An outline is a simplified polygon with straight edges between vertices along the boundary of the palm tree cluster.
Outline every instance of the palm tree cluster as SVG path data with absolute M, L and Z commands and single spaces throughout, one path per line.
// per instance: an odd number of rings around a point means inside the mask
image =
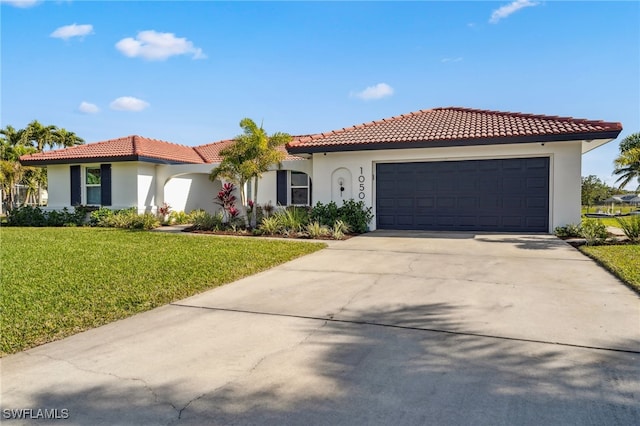
M 83 144 L 84 140 L 71 131 L 52 125 L 43 125 L 35 119 L 23 129 L 17 129 L 10 125 L 0 130 L 0 188 L 2 195 L 2 202 L 5 209 L 10 210 L 18 204 L 17 193 L 17 185 L 23 185 L 26 189 L 25 203 L 35 203 L 40 204 L 40 189 L 47 184 L 46 168 L 22 166 L 19 161 L 20 156 L 60 147 L 68 147 Z
M 613 173 L 620 176 L 615 183 L 619 183 L 619 188 L 622 189 L 633 180 L 636 179 L 639 185 L 636 189 L 636 192 L 640 191 L 640 132 L 629 135 L 619 144 L 620 154 L 614 163 L 616 168 Z
M 244 133 L 234 138 L 232 144 L 220 151 L 223 159 L 219 165 L 211 171 L 209 177 L 212 182 L 220 177 L 236 184 L 240 192 L 242 206 L 246 209 L 247 203 L 244 187 L 247 182 L 253 181 L 252 190 L 253 201 L 257 200 L 258 182 L 262 175 L 275 165 L 280 166 L 286 155 L 279 147 L 291 141 L 292 137 L 288 133 L 277 132 L 269 136 L 262 126 L 258 126 L 254 121 L 246 117 L 239 123 Z M 252 209 L 251 226 L 255 226 L 257 209 Z

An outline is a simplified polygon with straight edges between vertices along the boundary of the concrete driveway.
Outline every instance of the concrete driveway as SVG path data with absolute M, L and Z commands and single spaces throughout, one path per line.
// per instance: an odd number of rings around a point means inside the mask
M 5 421 L 11 409 L 52 409 L 67 420 L 53 420 L 54 424 L 216 425 L 221 424 L 426 424 L 441 425 L 640 424 L 640 298 L 605 271 L 557 238 L 544 235 L 511 235 L 379 232 L 331 244 L 329 248 L 226 286 L 121 321 L 2 359 L 2 416 Z

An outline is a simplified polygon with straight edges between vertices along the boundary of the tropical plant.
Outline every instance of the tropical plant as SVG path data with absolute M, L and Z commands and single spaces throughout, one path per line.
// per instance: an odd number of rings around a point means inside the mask
M 212 214 L 203 210 L 195 210 L 190 213 L 191 221 L 195 230 L 208 231 L 212 231 L 222 229 L 224 220 L 222 212 Z
M 596 245 L 601 244 L 606 241 L 608 237 L 608 233 L 604 224 L 600 221 L 596 219 L 586 219 L 582 221 L 581 230 L 581 235 L 586 241 L 586 245 Z
M 613 173 L 620 176 L 615 182 L 619 184 L 619 188 L 622 189 L 633 180 L 636 179 L 639 185 L 635 191 L 640 191 L 640 147 L 633 147 L 621 153 L 615 161 L 616 168 Z
M 171 211 L 169 214 L 168 219 L 168 223 L 171 224 L 185 224 L 192 223 L 192 218 L 191 214 L 188 214 L 183 211 Z
M 577 238 L 581 236 L 581 226 L 576 224 L 568 224 L 565 226 L 559 226 L 554 229 L 554 234 L 559 237 L 566 238 Z
M 617 217 L 616 219 L 620 227 L 623 231 L 626 237 L 633 243 L 640 243 L 640 215 L 635 215 L 623 218 Z
M 358 233 L 363 233 L 367 232 L 369 228 L 369 224 L 373 217 L 372 211 L 372 207 L 365 207 L 364 201 L 355 201 L 351 199 L 344 201 L 343 205 L 340 209 L 340 218 L 347 224 L 351 231 Z
M 229 222 L 231 218 L 236 217 L 239 213 L 235 205 L 236 198 L 234 194 L 235 188 L 233 183 L 228 182 L 224 184 L 219 192 L 216 197 L 215 202 L 222 207 L 224 214 L 224 221 Z
M 336 239 L 340 239 L 344 238 L 344 235 L 350 231 L 349 227 L 346 223 L 341 220 L 337 220 L 331 229 L 331 232 L 332 238 Z
M 614 161 L 615 169 L 613 173 L 621 176 L 617 179 L 616 183 L 620 182 L 619 187 L 621 189 L 629 183 L 635 178 L 639 184 L 637 191 L 640 190 L 640 132 L 636 132 L 626 137 L 620 142 L 619 147 L 620 154 L 616 160 Z
M 291 136 L 285 133 L 277 132 L 270 137 L 262 127 L 258 127 L 250 118 L 244 118 L 240 123 L 243 133 L 235 138 L 231 144 L 219 152 L 223 159 L 219 165 L 211 171 L 209 177 L 211 181 L 221 178 L 234 182 L 239 188 L 242 206 L 246 206 L 245 184 L 253 179 L 252 198 L 257 199 L 259 178 L 274 165 L 279 165 L 286 155 L 276 148 L 291 141 Z M 251 225 L 255 227 L 256 219 L 256 210 L 252 210 Z
M 626 137 L 620 142 L 619 147 L 620 152 L 622 153 L 634 148 L 640 148 L 640 132 L 637 132 Z
M 84 144 L 84 139 L 81 138 L 74 133 L 63 128 L 56 128 L 53 132 L 53 136 L 54 146 L 69 147 L 76 145 Z
M 16 161 L 2 160 L 0 162 L 0 187 L 2 190 L 3 198 L 2 202 L 5 210 L 9 211 L 16 206 L 16 185 L 21 182 L 24 170 L 20 163 Z
M 281 229 L 281 225 L 279 220 L 277 216 L 273 215 L 269 216 L 263 218 L 261 222 L 260 227 L 264 234 L 273 235 L 280 233 Z
M 332 226 L 340 217 L 340 213 L 339 208 L 335 202 L 332 201 L 327 204 L 324 204 L 318 201 L 315 206 L 310 209 L 309 217 L 311 221 L 317 221 L 322 224 L 328 226 Z
M 329 235 L 330 231 L 326 226 L 322 225 L 319 222 L 315 221 L 308 224 L 305 229 L 310 238 L 318 238 L 323 237 Z

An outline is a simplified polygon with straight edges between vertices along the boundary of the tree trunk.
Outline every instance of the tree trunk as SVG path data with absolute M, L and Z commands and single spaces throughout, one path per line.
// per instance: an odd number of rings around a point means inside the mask
M 257 210 L 258 206 L 257 201 L 258 185 L 259 177 L 255 175 L 254 180 L 254 187 L 252 192 L 253 202 L 253 207 L 251 217 L 251 227 L 254 228 L 257 226 Z

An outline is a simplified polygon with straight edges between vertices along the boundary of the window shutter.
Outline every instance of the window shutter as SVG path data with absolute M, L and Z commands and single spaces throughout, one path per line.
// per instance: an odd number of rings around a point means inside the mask
M 101 164 L 100 168 L 101 180 L 101 206 L 111 206 L 112 202 L 111 168 L 111 164 Z
M 71 186 L 70 191 L 71 196 L 70 199 L 70 203 L 73 207 L 81 204 L 81 169 L 79 165 L 71 165 L 70 168 L 70 182 Z
M 287 170 L 277 170 L 277 205 L 287 206 Z
M 309 206 L 313 206 L 312 193 L 313 195 L 312 188 L 312 181 L 310 176 L 309 179 Z

